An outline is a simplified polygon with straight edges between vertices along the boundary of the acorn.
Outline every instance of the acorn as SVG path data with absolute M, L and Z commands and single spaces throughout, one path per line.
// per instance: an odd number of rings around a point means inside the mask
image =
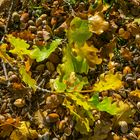
M 28 25 L 34 26 L 35 24 L 33 20 L 29 20 L 28 23 Z
M 115 134 L 113 137 L 113 140 L 121 140 L 121 137 Z
M 15 106 L 19 108 L 22 108 L 25 104 L 25 100 L 20 98 L 18 99 L 16 99 L 14 103 Z
M 139 77 L 136 81 L 137 86 L 140 88 L 140 79 Z
M 23 13 L 20 18 L 20 21 L 24 23 L 26 23 L 29 19 L 29 14 L 27 13 Z
M 37 37 L 42 38 L 43 36 L 43 31 L 37 31 Z
M 44 71 L 45 67 L 45 65 L 43 64 L 39 64 L 38 66 L 37 64 L 36 70 L 41 72 Z
M 140 102 L 137 103 L 137 108 L 140 109 Z
M 42 31 L 43 27 L 41 25 L 37 27 L 37 31 Z
M 138 135 L 136 136 L 140 135 L 140 128 L 138 127 L 134 127 L 132 131 L 136 134 L 134 135 Z
M 9 79 L 10 82 L 18 82 L 19 78 L 18 79 L 17 75 L 14 74 L 10 76 Z
M 47 16 L 47 14 L 43 14 L 39 17 L 43 20 L 46 20 Z
M 71 135 L 72 131 L 70 127 L 66 127 L 64 130 L 64 135 L 69 136 Z
M 0 123 L 4 123 L 6 119 L 5 118 L 3 115 L 0 115 Z
M 21 30 L 25 30 L 27 28 L 28 24 L 29 23 L 23 23 L 23 22 L 20 24 L 20 28 Z
M 36 21 L 36 25 L 37 27 L 41 25 L 42 23 L 42 18 L 38 18 Z
M 124 28 L 120 28 L 118 32 L 120 34 L 118 35 L 122 35 L 125 31 Z
M 140 44 L 140 34 L 136 34 L 135 39 L 136 43 Z
M 56 17 L 52 17 L 51 20 L 51 25 L 54 26 L 55 26 L 57 22 L 57 18 Z
M 28 30 L 32 32 L 33 33 L 35 33 L 37 30 L 36 26 L 31 26 L 31 24 L 28 28 Z
M 48 114 L 46 118 L 46 122 L 51 123 L 57 122 L 59 119 L 59 115 L 56 113 L 50 113 L 52 114 Z
M 51 94 L 53 95 L 49 96 L 46 98 L 46 102 L 47 108 L 52 109 L 58 107 L 61 103 L 62 105 L 63 100 L 63 97 L 59 95 Z
M 122 133 L 127 133 L 128 131 L 128 125 L 126 121 L 119 121 L 119 125 Z
M 46 63 L 47 68 L 50 72 L 54 72 L 55 71 L 55 67 L 53 63 L 49 61 Z
M 140 56 L 135 56 L 133 59 L 134 64 L 139 65 L 140 65 Z
M 46 25 L 47 23 L 46 19 L 45 21 L 44 19 L 42 22 L 43 25 Z M 47 26 L 42 26 L 45 28 Z
M 20 20 L 20 16 L 17 12 L 13 12 L 12 17 L 13 22 L 19 22 Z
M 51 54 L 48 59 L 50 61 L 55 64 L 61 63 L 59 62 L 61 61 L 60 58 L 58 57 L 59 56 L 54 53 L 51 53 Z
M 125 75 L 131 73 L 132 73 L 132 71 L 130 67 L 129 66 L 125 66 L 123 69 L 123 74 Z

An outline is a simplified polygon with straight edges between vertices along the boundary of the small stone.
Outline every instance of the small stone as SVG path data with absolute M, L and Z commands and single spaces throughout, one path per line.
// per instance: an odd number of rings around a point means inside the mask
M 16 99 L 14 103 L 15 106 L 21 108 L 25 105 L 25 100 L 20 98 L 18 99 Z
M 59 119 L 59 115 L 56 113 L 50 113 L 52 114 L 48 114 L 48 116 L 46 118 L 46 122 L 51 123 L 57 122 Z
M 128 125 L 126 121 L 119 121 L 119 125 L 122 133 L 127 133 L 128 131 Z

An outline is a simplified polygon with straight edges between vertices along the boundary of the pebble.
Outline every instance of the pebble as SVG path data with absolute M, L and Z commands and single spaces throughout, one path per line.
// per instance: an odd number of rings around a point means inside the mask
M 20 98 L 18 100 L 17 98 L 14 102 L 14 105 L 19 108 L 23 108 L 21 107 L 25 106 L 25 100 Z

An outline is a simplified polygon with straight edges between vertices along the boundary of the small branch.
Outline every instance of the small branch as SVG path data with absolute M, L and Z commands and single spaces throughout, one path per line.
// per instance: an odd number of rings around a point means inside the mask
M 1 42 L 4 42 L 5 34 L 9 33 L 8 32 L 8 28 L 11 18 L 13 9 L 14 1 L 15 0 L 11 0 L 11 5 L 9 9 L 7 21 L 5 26 L 4 27 L 4 35 L 1 40 Z M 5 77 L 8 82 L 7 85 L 8 87 L 10 85 L 10 81 L 8 80 L 8 76 L 6 66 L 3 60 L 3 58 L 1 61 L 4 72 Z
M 58 94 L 61 93 L 71 93 L 75 92 L 84 93 L 90 93 L 95 91 L 93 90 L 85 90 L 77 91 L 79 90 L 68 91 L 64 91 L 60 92 L 48 90 L 43 88 L 41 88 L 38 86 L 36 86 L 37 89 L 43 92 L 52 93 Z

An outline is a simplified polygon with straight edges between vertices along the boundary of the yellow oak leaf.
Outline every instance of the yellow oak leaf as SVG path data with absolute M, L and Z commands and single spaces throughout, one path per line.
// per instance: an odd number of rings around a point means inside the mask
M 97 53 L 99 53 L 99 50 L 92 45 L 90 47 L 87 43 L 83 43 L 85 44 L 81 47 L 77 46 L 77 44 L 75 44 L 75 48 L 73 49 L 77 54 L 78 55 L 79 55 L 84 58 L 85 58 L 90 67 L 92 67 L 96 64 L 101 64 L 102 60 L 102 59 L 98 57 Z
M 130 96 L 134 96 L 140 98 L 140 90 L 136 89 L 136 90 L 130 92 Z
M 115 90 L 116 90 L 122 87 L 123 86 L 123 82 L 121 81 L 122 77 L 122 75 L 118 73 L 113 74 L 113 73 L 109 71 L 107 74 L 104 74 L 104 73 L 100 75 L 100 80 L 94 84 L 93 89 L 95 91 L 101 92 L 107 90 L 112 90 L 110 89 Z
M 25 140 L 32 139 L 33 140 L 37 138 L 38 136 L 37 132 L 35 132 L 37 131 L 30 128 L 30 123 L 28 122 L 22 121 L 20 126 L 11 133 L 10 138 L 12 140 Z
M 101 34 L 109 28 L 109 23 L 106 21 L 104 19 L 101 14 L 97 13 L 98 14 L 93 15 L 95 16 L 89 15 L 88 19 L 89 23 L 89 29 L 90 31 L 99 35 Z

